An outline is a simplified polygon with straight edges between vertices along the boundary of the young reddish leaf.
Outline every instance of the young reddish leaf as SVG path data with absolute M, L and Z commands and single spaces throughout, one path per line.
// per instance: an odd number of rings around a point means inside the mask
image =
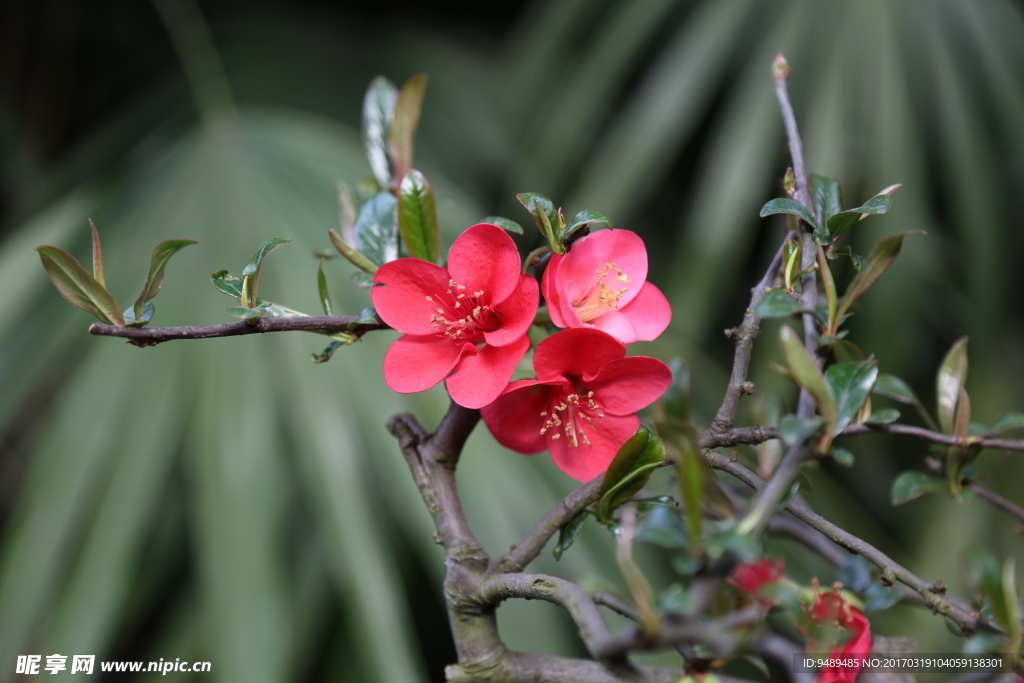
M 620 449 L 605 473 L 601 487 L 601 495 L 597 509 L 598 519 L 604 522 L 610 520 L 612 511 L 642 489 L 648 482 L 654 469 L 664 461 L 665 457 L 664 447 L 659 438 L 644 426 L 640 425 L 635 433 Z
M 904 238 L 909 235 L 916 234 L 925 234 L 921 231 L 911 231 L 884 238 L 875 244 L 868 258 L 867 264 L 860 270 L 851 282 L 838 306 L 835 319 L 840 322 L 853 303 L 877 281 L 892 264 L 900 252 Z
M 101 287 L 106 287 L 105 282 L 105 276 L 102 251 L 99 234 L 96 226 L 92 219 L 88 219 L 91 228 L 92 238 L 93 274 L 94 277 Z
M 959 339 L 953 344 L 940 365 L 937 375 L 937 412 L 941 429 L 944 433 L 953 434 L 955 411 L 960 392 L 966 381 L 968 368 L 967 347 L 968 338 L 966 336 Z
M 436 264 L 440 257 L 440 246 L 439 229 L 434 194 L 430 185 L 421 172 L 413 168 L 405 175 L 400 184 L 398 194 L 398 229 L 409 255 Z
M 823 374 L 806 350 L 795 332 L 787 324 L 780 327 L 780 341 L 791 373 L 797 383 L 814 397 L 818 405 L 818 410 L 825 422 L 826 430 L 821 447 L 827 448 L 833 439 L 838 418 L 838 410 L 835 399 L 827 384 Z
M 392 164 L 388 151 L 388 139 L 394 116 L 398 90 L 388 79 L 378 75 L 370 84 L 364 97 L 362 115 L 362 136 L 370 167 L 377 182 L 381 188 L 390 187 L 392 180 Z
M 409 78 L 398 93 L 394 109 L 394 116 L 387 137 L 387 148 L 391 159 L 393 172 L 392 185 L 397 186 L 413 166 L 415 132 L 419 122 L 422 104 L 428 77 L 424 74 L 418 74 Z M 388 186 L 382 183 L 382 187 Z
M 44 268 L 51 281 L 65 299 L 73 305 L 95 316 L 103 323 L 124 326 L 124 318 L 120 307 L 115 298 L 72 256 L 63 250 L 50 246 L 40 246 L 35 249 L 39 254 Z
M 193 240 L 180 239 L 182 240 L 167 240 L 157 245 L 152 253 L 150 267 L 147 279 L 143 289 L 134 306 L 134 319 L 141 323 L 143 316 L 143 309 L 146 302 L 154 298 L 161 289 L 168 260 L 178 251 L 197 242 Z

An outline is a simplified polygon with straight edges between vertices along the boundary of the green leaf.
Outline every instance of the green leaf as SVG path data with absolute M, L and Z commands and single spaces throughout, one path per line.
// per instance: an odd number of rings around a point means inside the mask
M 863 591 L 864 607 L 865 612 L 876 612 L 885 610 L 893 606 L 900 601 L 901 597 L 900 592 L 891 587 L 884 586 L 878 582 L 873 582 Z
M 860 361 L 867 359 L 862 350 L 855 343 L 840 339 L 832 344 L 833 352 L 838 362 Z
M 869 215 L 886 213 L 891 205 L 890 195 L 901 186 L 896 184 L 886 188 L 859 207 L 840 212 L 828 218 L 827 223 L 828 231 L 833 238 L 837 237 L 852 227 L 855 223 Z M 860 270 L 859 266 L 855 263 L 855 267 Z
M 105 279 L 105 275 L 102 251 L 100 239 L 96 225 L 90 218 L 89 220 L 92 238 L 93 272 L 94 277 L 101 287 L 106 288 Z
M 777 198 L 769 201 L 760 209 L 760 217 L 766 217 L 770 215 L 782 213 L 796 216 L 812 227 L 816 225 L 814 218 L 810 211 L 802 204 L 794 199 L 786 198 Z
M 691 400 L 690 393 L 690 372 L 689 367 L 684 358 L 678 356 L 671 359 L 668 364 L 672 374 L 672 380 L 668 388 L 662 397 L 666 417 L 671 420 L 685 421 L 689 420 Z
M 900 252 L 904 238 L 909 235 L 918 234 L 925 234 L 920 231 L 910 231 L 888 237 L 878 241 L 873 247 L 866 264 L 856 275 L 850 283 L 843 297 L 839 303 L 836 317 L 837 321 L 844 316 L 852 304 L 877 281 L 892 264 Z
M 318 267 L 317 278 L 317 285 L 320 302 L 325 315 L 329 316 L 333 316 L 333 310 L 327 284 L 326 278 L 323 269 L 323 262 L 322 259 Z
M 282 245 L 291 242 L 290 239 L 279 237 L 269 239 L 262 244 L 250 262 L 245 267 L 242 272 L 242 298 L 246 300 L 241 303 L 250 307 L 255 306 L 259 280 L 263 262 L 269 254 Z
M 816 416 L 809 418 L 802 418 L 795 415 L 786 415 L 781 418 L 778 428 L 780 439 L 788 446 L 794 446 L 804 442 L 819 431 L 824 422 L 820 417 Z
M 966 381 L 968 368 L 967 347 L 968 338 L 964 336 L 957 340 L 947 353 L 940 365 L 937 375 L 937 411 L 939 424 L 943 432 L 949 434 L 954 433 L 954 427 L 955 413 L 960 392 Z
M 162 242 L 155 247 L 152 253 L 150 267 L 146 282 L 142 291 L 134 305 L 134 319 L 142 321 L 144 304 L 156 296 L 162 287 L 166 265 L 171 256 L 186 247 L 198 243 L 194 240 L 180 239 L 178 240 L 169 240 Z
M 359 318 L 355 321 L 348 324 L 347 327 L 349 330 L 353 330 L 361 325 L 370 324 L 379 324 L 381 321 L 377 315 L 375 309 L 372 307 L 366 307 L 361 310 Z
M 762 318 L 775 318 L 786 317 L 811 311 L 805 307 L 794 297 L 787 293 L 785 289 L 779 288 L 767 292 L 758 303 L 755 309 L 755 314 Z
M 376 285 L 373 281 L 373 276 L 367 272 L 357 271 L 351 274 L 351 278 L 352 283 L 361 288 L 371 288 Z
M 984 431 L 985 436 L 994 436 L 1009 431 L 1024 429 L 1024 414 L 1015 412 L 1011 412 L 1003 415 Z
M 926 494 L 948 491 L 947 481 L 919 471 L 909 470 L 902 473 L 894 480 L 891 490 L 891 501 L 893 505 L 901 505 Z
M 245 320 L 250 320 L 265 315 L 267 312 L 269 307 L 265 304 L 259 304 L 255 307 L 238 306 L 227 308 L 228 312 L 233 316 Z
M 584 509 L 571 518 L 568 522 L 559 529 L 559 536 L 558 541 L 553 551 L 553 555 L 556 561 L 560 560 L 565 551 L 569 549 L 573 544 L 587 517 L 591 514 L 589 510 Z
M 1005 630 L 1010 643 L 1007 649 L 1012 652 L 1016 652 L 1021 638 L 1021 607 L 1015 579 L 1015 563 L 1013 557 L 1005 559 L 1001 568 L 995 558 L 981 552 L 973 552 L 968 555 L 969 565 L 983 595 L 988 598 L 994 620 Z
M 388 192 L 380 192 L 364 203 L 359 212 L 354 228 L 357 249 L 371 262 L 378 266 L 399 258 L 398 247 L 397 202 L 394 196 Z
M 369 274 L 375 273 L 379 266 L 371 261 L 360 252 L 350 245 L 333 229 L 329 229 L 328 233 L 331 241 L 336 250 L 340 253 L 351 263 Z
M 611 519 L 611 514 L 613 510 L 643 488 L 647 484 L 654 469 L 660 465 L 665 459 L 664 447 L 660 439 L 644 425 L 640 425 L 635 433 L 620 449 L 605 473 L 601 487 L 601 494 L 597 508 L 598 519 L 603 522 Z
M 780 327 L 780 339 L 785 357 L 795 381 L 816 399 L 819 412 L 825 421 L 826 431 L 823 447 L 827 447 L 830 444 L 838 418 L 838 407 L 821 371 L 806 350 L 795 332 L 787 324 Z
M 124 310 L 123 314 L 125 322 L 125 326 L 141 328 L 150 321 L 155 313 L 155 305 L 151 302 L 146 302 L 143 306 L 142 315 L 136 320 L 134 306 Z
M 871 425 L 884 425 L 896 422 L 900 416 L 900 411 L 893 408 L 884 408 L 872 412 L 864 424 Z
M 822 281 L 824 290 L 826 296 L 827 314 L 825 320 L 827 332 L 827 336 L 835 337 L 839 321 L 836 317 L 837 307 L 837 297 L 835 283 L 822 246 L 818 243 L 817 248 L 817 254 L 818 274 Z
M 829 367 L 825 373 L 825 379 L 837 404 L 837 421 L 835 427 L 836 432 L 840 432 L 849 424 L 864 405 L 878 376 L 877 361 L 856 361 L 854 362 L 838 363 Z
M 589 225 L 595 224 L 602 225 L 607 228 L 613 228 L 611 220 L 602 213 L 590 210 L 585 210 L 578 213 L 559 235 L 559 241 L 563 243 L 569 240 L 575 232 Z
M 435 198 L 431 186 L 420 171 L 412 169 L 405 175 L 400 184 L 398 192 L 398 226 L 401 237 L 410 256 L 436 264 L 440 257 L 440 240 Z
M 902 379 L 894 375 L 886 373 L 880 373 L 873 389 L 873 393 L 907 404 L 914 405 L 928 427 L 934 431 L 939 431 L 937 426 L 911 387 Z
M 364 97 L 362 115 L 362 136 L 370 167 L 380 188 L 389 187 L 392 179 L 392 166 L 389 155 L 387 142 L 394 117 L 395 106 L 399 91 L 386 77 L 378 76 L 371 81 Z
M 524 234 L 524 231 L 521 225 L 517 222 L 507 218 L 496 216 L 487 216 L 480 222 L 492 224 L 509 232 L 517 234 Z
M 554 227 L 558 223 L 557 212 L 551 200 L 540 194 L 527 192 L 516 195 L 519 202 L 524 206 L 534 219 L 542 235 L 549 240 L 553 248 L 557 243 Z
M 826 226 L 829 218 L 842 211 L 842 196 L 839 181 L 833 178 L 812 173 L 808 178 L 809 191 L 819 220 L 816 225 L 820 227 Z
M 341 341 L 333 341 L 319 354 L 311 354 L 314 363 L 323 363 L 329 361 L 337 349 L 346 344 Z
M 839 447 L 833 446 L 829 452 L 836 463 L 845 467 L 853 467 L 855 460 L 853 453 L 847 449 Z
M 394 116 L 387 137 L 387 148 L 390 155 L 393 171 L 393 183 L 400 182 L 413 167 L 415 133 L 419 122 L 423 99 L 428 79 L 427 74 L 416 74 L 407 80 L 398 93 L 394 109 Z
M 676 509 L 663 506 L 655 506 L 639 523 L 634 537 L 636 541 L 656 545 L 667 548 L 688 548 L 690 536 L 680 514 Z
M 214 273 L 210 276 L 211 281 L 218 290 L 241 301 L 242 293 L 242 280 L 232 275 L 226 270 L 221 270 Z
M 73 256 L 63 250 L 50 246 L 40 246 L 35 249 L 39 255 L 43 266 L 50 280 L 65 299 L 73 305 L 93 315 L 103 323 L 124 326 L 124 319 L 121 309 L 116 300 Z

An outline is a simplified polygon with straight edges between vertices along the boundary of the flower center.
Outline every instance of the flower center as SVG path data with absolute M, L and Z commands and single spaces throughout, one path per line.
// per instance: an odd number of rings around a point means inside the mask
M 449 280 L 446 294 L 424 297 L 435 307 L 430 319 L 433 327 L 438 330 L 438 335 L 458 342 L 471 342 L 483 339 L 483 333 L 496 330 L 500 327 L 500 315 L 483 302 L 486 298 L 483 290 L 467 293 L 465 286 L 459 285 L 453 280 Z
M 582 322 L 588 322 L 598 317 L 609 310 L 618 308 L 619 298 L 628 291 L 628 287 L 618 288 L 620 284 L 627 284 L 631 282 L 627 275 L 612 262 L 608 262 L 595 271 L 595 276 L 582 296 L 571 304 Z
M 595 418 L 604 418 L 603 410 L 593 397 L 595 392 L 565 387 L 552 392 L 548 407 L 539 414 L 546 420 L 539 433 L 544 436 L 551 429 L 551 439 L 559 439 L 563 434 L 571 446 L 575 447 L 581 444 L 592 447 L 587 431 L 596 428 Z

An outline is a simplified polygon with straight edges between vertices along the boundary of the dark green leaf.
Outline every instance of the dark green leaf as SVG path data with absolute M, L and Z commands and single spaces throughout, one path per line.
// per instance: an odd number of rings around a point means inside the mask
M 838 362 L 861 361 L 867 359 L 862 350 L 855 343 L 842 339 L 832 344 L 833 352 Z
M 260 276 L 263 263 L 268 255 L 283 244 L 290 243 L 290 239 L 279 237 L 269 239 L 262 244 L 250 262 L 245 267 L 242 272 L 242 298 L 246 299 L 242 303 L 251 307 L 255 304 Z
M 672 380 L 668 388 L 662 397 L 666 417 L 671 420 L 678 420 L 685 421 L 689 420 L 691 400 L 690 395 L 690 372 L 689 367 L 684 358 L 678 356 L 671 358 L 668 365 L 672 373 Z
M 114 325 L 123 326 L 124 322 L 122 311 L 116 300 L 75 258 L 63 250 L 50 246 L 41 246 L 36 248 L 45 270 L 51 281 L 65 299 L 73 305 L 97 317 L 101 322 Z
M 1011 640 L 1016 641 L 1021 636 L 1021 607 L 1015 580 L 1015 564 L 1013 558 L 1007 558 L 1001 567 L 993 557 L 979 552 L 973 552 L 968 555 L 969 567 L 983 595 L 988 598 L 994 619 L 1010 636 Z M 1018 647 L 1019 642 L 1013 644 Z
M 874 425 L 884 425 L 893 423 L 901 417 L 899 410 L 892 408 L 885 408 L 873 411 L 865 422 L 865 424 Z
M 802 418 L 795 415 L 786 415 L 781 418 L 778 428 L 780 438 L 787 446 L 793 446 L 802 443 L 812 436 L 816 434 L 824 423 L 820 417 Z
M 387 137 L 387 148 L 391 159 L 393 171 L 393 184 L 401 181 L 413 166 L 415 133 L 419 122 L 423 100 L 428 79 L 427 74 L 416 74 L 408 79 L 403 85 L 397 96 L 394 109 L 394 116 Z
M 637 527 L 635 537 L 636 541 L 668 548 L 684 548 L 688 546 L 689 538 L 686 526 L 681 516 L 677 510 L 663 506 L 655 506 L 649 514 L 643 517 Z
M 388 192 L 381 192 L 368 200 L 360 209 L 354 228 L 357 249 L 371 262 L 378 266 L 399 258 L 398 249 L 397 203 L 394 196 Z
M 232 275 L 226 270 L 220 270 L 211 275 L 211 281 L 218 290 L 241 301 L 242 293 L 242 280 Z
M 439 229 L 434 194 L 430 185 L 421 172 L 413 168 L 405 175 L 400 184 L 398 194 L 398 225 L 400 234 L 410 256 L 436 264 L 440 257 L 440 246 Z
M 565 551 L 572 546 L 587 517 L 591 514 L 589 510 L 585 509 L 578 513 L 559 529 L 559 534 L 558 541 L 553 551 L 553 555 L 556 561 L 560 560 Z
M 599 520 L 604 521 L 611 519 L 611 512 L 619 505 L 641 490 L 648 482 L 654 469 L 665 460 L 664 447 L 660 439 L 645 426 L 640 425 L 635 433 L 620 449 L 606 472 L 601 485 L 601 496 L 597 508 Z
M 940 366 L 937 375 L 937 409 L 939 424 L 943 432 L 949 434 L 954 433 L 955 422 L 955 413 L 960 392 L 964 385 L 967 377 L 968 364 L 967 353 L 967 337 L 962 337 L 955 342 L 947 353 Z
M 815 174 L 811 174 L 808 178 L 809 191 L 819 220 L 817 224 L 820 228 L 826 226 L 829 218 L 842 211 L 842 197 L 841 190 L 838 180 L 830 177 Z
M 838 418 L 838 407 L 821 371 L 806 350 L 795 332 L 788 325 L 783 325 L 780 330 L 780 341 L 790 370 L 797 383 L 806 390 L 816 399 L 819 411 L 825 422 L 826 430 L 826 447 L 835 433 L 835 428 Z
M 838 213 L 829 218 L 827 225 L 830 234 L 834 239 L 848 230 L 865 215 L 874 214 L 884 214 L 890 207 L 890 201 L 889 197 L 882 195 L 872 198 L 862 206 Z
M 381 322 L 376 313 L 375 309 L 371 307 L 368 307 L 361 310 L 359 318 L 355 321 L 348 324 L 348 329 L 353 330 L 360 325 L 369 324 L 378 324 Z
M 340 341 L 333 341 L 319 354 L 311 354 L 313 362 L 318 363 L 323 363 L 329 361 L 338 348 L 344 345 L 344 343 Z
M 656 506 L 662 506 L 676 509 L 676 502 L 671 496 L 665 495 L 661 495 L 640 499 L 634 501 L 638 510 L 642 514 L 648 512 Z
M 166 265 L 171 256 L 183 248 L 198 243 L 194 240 L 179 239 L 181 240 L 167 240 L 157 245 L 152 253 L 150 267 L 146 282 L 142 291 L 134 305 L 134 318 L 141 322 L 144 304 L 154 298 L 161 289 L 164 278 Z
M 370 167 L 380 188 L 390 187 L 392 177 L 392 166 L 389 155 L 387 143 L 390 129 L 394 118 L 395 106 L 399 91 L 386 77 L 378 76 L 372 80 L 364 96 L 362 116 L 362 135 Z
M 814 218 L 810 211 L 798 201 L 788 198 L 777 198 L 771 200 L 764 205 L 760 211 L 760 217 L 766 217 L 770 215 L 781 213 L 795 215 L 809 225 L 814 227 L 815 223 Z
M 838 342 L 844 339 L 848 334 L 850 330 L 841 330 L 838 334 L 832 335 L 827 335 L 819 338 L 819 345 L 823 347 L 827 347 L 835 345 Z
M 1011 412 L 1003 415 L 984 431 L 985 435 L 990 436 L 997 435 L 1009 431 L 1024 429 L 1024 414 L 1015 412 Z
M 863 406 L 869 395 L 878 375 L 877 361 L 856 361 L 832 365 L 825 371 L 825 379 L 837 404 L 837 420 L 835 428 L 836 432 L 841 432 L 853 419 Z
M 318 293 L 321 305 L 326 316 L 333 316 L 333 310 L 329 293 L 326 278 L 323 269 L 323 260 L 318 266 L 317 281 Z
M 555 232 L 555 227 L 558 223 L 556 210 L 551 200 L 544 196 L 536 193 L 522 193 L 517 195 L 517 198 L 533 217 L 542 235 L 553 244 L 557 242 Z
M 524 234 L 524 231 L 521 225 L 517 222 L 507 218 L 496 216 L 487 216 L 480 222 L 495 225 L 509 232 L 517 234 Z
M 755 313 L 762 318 L 775 318 L 786 317 L 811 311 L 806 308 L 794 297 L 787 293 L 785 289 L 779 288 L 767 292 L 755 308 Z
M 613 227 L 611 220 L 602 213 L 590 210 L 586 210 L 578 213 L 559 235 L 559 241 L 565 243 L 578 230 L 586 226 L 596 224 L 609 228 Z
M 855 460 L 853 453 L 847 449 L 833 446 L 831 449 L 830 453 L 833 459 L 836 463 L 845 467 L 853 467 Z
M 155 313 L 155 305 L 151 302 L 146 302 L 143 307 L 142 315 L 136 320 L 134 306 L 127 309 L 123 312 L 126 327 L 142 327 L 150 321 Z
M 916 234 L 924 234 L 920 231 L 911 231 L 891 236 L 878 241 L 873 247 L 866 264 L 856 275 L 850 283 L 843 297 L 839 303 L 836 318 L 841 319 L 846 313 L 852 304 L 878 280 L 892 264 L 900 252 L 904 238 L 909 235 Z
M 893 505 L 900 505 L 926 494 L 941 492 L 949 489 L 946 481 L 919 471 L 910 470 L 902 473 L 894 480 L 891 491 L 891 501 Z

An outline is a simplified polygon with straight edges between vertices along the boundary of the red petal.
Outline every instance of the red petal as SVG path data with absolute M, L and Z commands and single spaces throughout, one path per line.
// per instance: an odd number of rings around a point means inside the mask
M 565 328 L 570 326 L 565 321 L 562 314 L 561 309 L 563 298 L 555 285 L 557 277 L 557 272 L 559 264 L 564 257 L 559 254 L 552 254 L 543 275 L 542 284 L 542 292 L 553 324 L 559 327 Z
M 545 437 L 539 434 L 545 420 L 540 413 L 548 408 L 551 390 L 548 385 L 536 380 L 523 380 L 509 384 L 504 393 L 491 403 L 481 409 L 482 418 L 495 439 L 504 446 L 516 452 L 524 454 L 535 454 L 541 452 L 547 448 Z
M 521 260 L 513 239 L 502 229 L 490 224 L 477 224 L 468 229 L 454 242 L 449 255 L 448 269 L 452 277 L 458 284 L 466 287 L 468 292 L 485 291 L 485 302 L 493 305 L 503 301 L 513 293 L 519 283 Z
M 388 350 L 384 358 L 383 369 L 385 381 L 391 389 L 400 393 L 412 393 L 429 389 L 444 379 L 459 360 L 464 345 L 433 335 L 404 335 L 394 342 Z
M 630 344 L 637 341 L 637 331 L 633 323 L 624 313 L 617 310 L 610 310 L 592 320 L 595 328 L 605 332 L 613 337 L 622 344 Z
M 524 335 L 517 341 L 505 346 L 496 346 L 486 345 L 478 353 L 465 353 L 446 383 L 450 395 L 455 402 L 464 407 L 471 408 L 480 408 L 494 401 L 507 386 L 519 361 L 530 347 L 529 338 Z
M 492 332 L 484 332 L 484 338 L 489 345 L 502 346 L 512 343 L 524 336 L 535 318 L 539 300 L 539 289 L 537 281 L 534 277 L 527 275 L 520 275 L 518 287 L 510 296 L 493 308 L 501 317 L 501 328 Z
M 598 231 L 576 242 L 562 261 L 557 273 L 556 286 L 569 280 L 575 280 L 585 290 L 596 277 L 595 270 L 599 269 L 606 263 L 613 263 L 631 280 L 623 285 L 628 289 L 618 301 L 620 307 L 630 302 L 639 292 L 646 279 L 648 268 L 648 261 L 646 249 L 642 239 L 632 231 L 607 229 Z
M 536 348 L 533 361 L 537 378 L 543 380 L 551 380 L 568 375 L 594 375 L 608 362 L 623 358 L 626 352 L 624 347 L 606 333 L 591 328 L 575 328 L 559 332 L 539 343 Z
M 447 270 L 436 265 L 419 259 L 403 258 L 382 265 L 374 275 L 374 282 L 383 285 L 371 288 L 371 299 L 376 310 L 384 322 L 403 333 L 418 335 L 429 335 L 438 332 L 432 327 L 431 315 L 436 313 L 436 306 L 427 300 L 428 295 L 435 298 L 446 291 L 451 278 Z
M 549 431 L 546 436 L 548 445 L 552 458 L 557 466 L 569 476 L 580 481 L 588 481 L 605 472 L 620 448 L 635 433 L 640 421 L 635 415 L 623 417 L 607 415 L 594 421 L 594 425 L 585 431 L 592 445 L 588 447 L 582 443 L 573 447 L 565 438 L 564 433 L 557 439 L 552 438 L 555 432 Z
M 584 377 L 584 383 L 587 389 L 594 391 L 594 400 L 608 413 L 615 415 L 629 415 L 649 405 L 662 395 L 671 383 L 671 370 L 662 362 L 653 358 L 638 356 L 612 361 L 604 365 L 598 374 L 591 379 Z
M 672 316 L 670 304 L 662 292 L 648 281 L 642 288 L 637 296 L 627 305 L 621 308 L 620 312 L 628 318 L 635 328 L 637 341 L 650 341 L 655 339 L 668 327 Z M 598 328 L 602 329 L 597 319 L 595 323 Z

